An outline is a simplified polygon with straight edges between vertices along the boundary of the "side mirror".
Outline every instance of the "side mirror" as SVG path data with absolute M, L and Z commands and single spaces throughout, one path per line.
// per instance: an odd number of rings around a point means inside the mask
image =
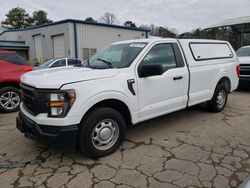
M 145 65 L 139 66 L 139 70 L 138 71 L 139 77 L 147 77 L 151 76 L 162 75 L 164 71 L 163 68 L 163 66 L 159 64 L 149 64 Z

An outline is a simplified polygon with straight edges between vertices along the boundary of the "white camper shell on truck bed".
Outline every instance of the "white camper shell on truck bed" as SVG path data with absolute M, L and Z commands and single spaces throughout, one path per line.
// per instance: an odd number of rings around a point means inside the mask
M 37 139 L 52 145 L 73 149 L 77 143 L 83 152 L 92 157 L 99 157 L 107 155 L 115 151 L 122 142 L 127 126 L 188 107 L 199 103 L 206 102 L 209 110 L 215 112 L 221 112 L 226 104 L 228 94 L 237 88 L 239 76 L 239 67 L 237 57 L 231 45 L 227 41 L 205 40 L 149 39 L 142 39 L 119 42 L 109 45 L 86 61 L 83 67 L 59 68 L 48 70 L 39 70 L 25 74 L 21 79 L 23 101 L 20 107 L 20 114 L 17 120 L 17 128 L 29 138 Z

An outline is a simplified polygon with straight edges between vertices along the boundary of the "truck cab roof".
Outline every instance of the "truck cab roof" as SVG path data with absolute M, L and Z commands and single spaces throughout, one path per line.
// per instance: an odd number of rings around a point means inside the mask
M 145 39 L 138 39 L 130 40 L 120 41 L 112 44 L 118 44 L 135 43 L 147 43 L 164 42 L 170 42 L 177 41 L 177 40 L 181 42 L 188 42 L 186 43 L 193 42 L 207 42 L 205 43 L 209 42 L 224 43 L 226 42 L 227 44 L 227 41 L 220 40 L 204 39 L 184 39 L 168 38 L 149 38 Z

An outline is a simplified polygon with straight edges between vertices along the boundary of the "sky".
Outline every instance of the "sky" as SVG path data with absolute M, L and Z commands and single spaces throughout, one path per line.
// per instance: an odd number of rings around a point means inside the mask
M 244 16 L 250 16 L 250 0 L 0 0 L 0 21 L 6 19 L 5 15 L 11 8 L 18 7 L 25 8 L 28 13 L 41 9 L 46 11 L 48 13 L 48 17 L 54 21 L 71 18 L 74 19 L 84 19 L 90 16 L 97 20 L 106 12 L 110 12 L 116 15 L 117 19 L 119 20 L 119 24 L 123 24 L 127 20 L 132 20 L 138 27 L 142 24 L 146 25 L 155 24 L 153 25 L 163 26 L 176 29 L 178 33 L 189 31 L 200 27 L 203 28 L 214 24 L 226 19 Z

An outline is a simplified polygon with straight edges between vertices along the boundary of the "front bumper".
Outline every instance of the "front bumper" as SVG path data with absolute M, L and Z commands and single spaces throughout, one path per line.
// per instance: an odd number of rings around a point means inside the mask
M 240 77 L 239 80 L 239 85 L 242 86 L 250 86 L 250 76 L 248 77 Z
M 18 130 L 22 133 L 24 133 L 25 137 L 36 140 L 40 141 L 50 146 L 63 148 L 64 149 L 70 150 L 74 150 L 77 142 L 78 129 L 78 125 L 61 126 L 41 125 L 36 123 L 30 119 L 28 118 L 20 112 L 19 115 L 16 120 L 16 126 Z
M 243 76 L 239 78 L 240 81 L 245 82 L 250 82 L 250 75 L 246 77 L 243 77 Z

